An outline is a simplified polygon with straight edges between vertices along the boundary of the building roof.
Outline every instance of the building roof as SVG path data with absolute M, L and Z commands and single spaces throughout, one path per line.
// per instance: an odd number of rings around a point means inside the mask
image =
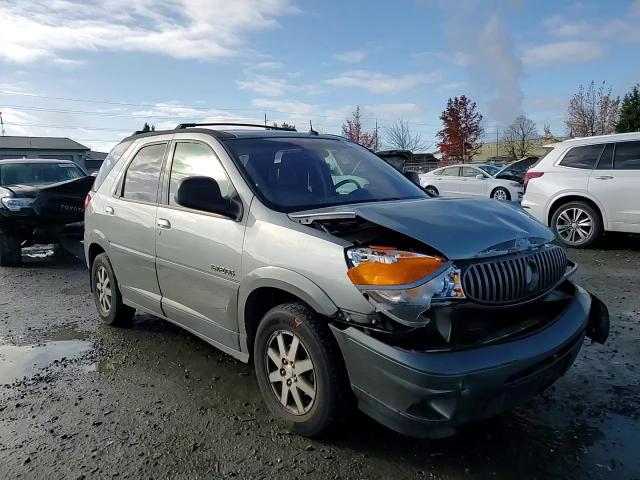
M 90 160 L 103 160 L 107 157 L 107 153 L 104 152 L 90 151 L 86 153 L 86 158 Z
M 91 149 L 66 137 L 39 137 L 17 136 L 0 136 L 0 150 L 4 149 L 13 150 L 64 150 L 87 151 Z

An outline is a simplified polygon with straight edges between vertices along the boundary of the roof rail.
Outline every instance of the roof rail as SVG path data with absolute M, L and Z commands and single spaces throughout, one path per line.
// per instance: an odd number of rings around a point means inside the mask
M 265 125 L 256 124 L 240 123 L 234 123 L 219 122 L 215 123 L 182 123 L 176 126 L 176 129 L 184 129 L 193 127 L 212 126 L 231 126 L 248 127 L 252 127 L 263 128 L 269 130 L 292 131 L 298 131 L 293 127 L 281 127 Z

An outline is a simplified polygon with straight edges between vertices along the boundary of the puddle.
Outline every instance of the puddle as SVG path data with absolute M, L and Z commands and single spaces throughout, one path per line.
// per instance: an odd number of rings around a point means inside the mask
M 63 361 L 77 357 L 90 349 L 92 344 L 88 341 L 72 340 L 61 340 L 42 343 L 43 344 L 22 346 L 12 345 L 0 345 L 0 385 L 9 384 L 24 377 L 29 377 L 35 374 L 39 370 L 48 366 L 58 361 Z
M 601 470 L 603 474 L 608 472 L 621 478 L 636 478 L 640 473 L 640 458 L 638 454 L 638 445 L 640 445 L 640 421 L 618 414 L 611 414 L 606 417 L 598 428 L 602 436 L 588 450 L 583 460 Z

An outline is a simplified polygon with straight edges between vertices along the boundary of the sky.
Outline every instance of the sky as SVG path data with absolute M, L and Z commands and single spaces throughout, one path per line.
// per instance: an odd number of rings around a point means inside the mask
M 488 142 L 520 113 L 536 121 L 540 133 L 546 123 L 557 136 L 566 133 L 563 122 L 569 97 L 583 84 L 606 81 L 616 95 L 622 95 L 640 80 L 640 0 L 549 1 L 545 0 L 353 0 L 298 1 L 294 0 L 0 0 L 0 107 L 7 135 L 66 136 L 103 152 L 148 121 L 159 129 L 172 128 L 179 122 L 206 121 L 265 122 L 289 122 L 306 131 L 310 125 L 324 133 L 340 133 L 344 121 L 359 104 L 366 128 L 378 127 L 384 145 L 385 131 L 396 120 L 406 120 L 431 151 L 435 150 L 441 114 L 449 97 L 465 94 L 479 105 Z

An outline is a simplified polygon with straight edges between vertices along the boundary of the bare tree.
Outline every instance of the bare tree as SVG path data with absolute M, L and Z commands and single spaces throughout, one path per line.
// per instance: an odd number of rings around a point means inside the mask
M 536 125 L 533 121 L 523 115 L 519 115 L 503 132 L 503 147 L 510 156 L 518 159 L 527 156 L 535 147 L 536 141 L 539 137 Z
M 620 101 L 619 97 L 613 97 L 611 85 L 607 89 L 605 81 L 596 89 L 596 84 L 592 81 L 587 89 L 580 85 L 578 92 L 574 94 L 569 103 L 567 115 L 565 122 L 569 137 L 582 137 L 614 133 L 619 110 Z
M 395 149 L 402 150 L 407 150 L 414 152 L 425 150 L 429 145 L 423 141 L 420 134 L 412 132 L 407 121 L 400 120 L 395 122 L 389 127 L 385 129 L 385 136 L 386 144 Z

